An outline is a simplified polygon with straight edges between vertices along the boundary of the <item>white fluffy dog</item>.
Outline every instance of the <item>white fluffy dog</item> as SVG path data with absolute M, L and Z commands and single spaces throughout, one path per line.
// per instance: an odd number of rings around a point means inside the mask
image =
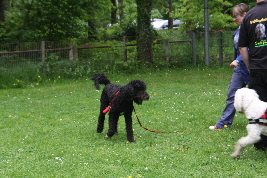
M 246 88 L 241 88 L 243 89 L 238 89 L 235 94 L 235 98 L 234 105 L 235 109 L 239 112 L 244 112 L 246 116 L 250 123 L 246 126 L 248 133 L 248 135 L 239 139 L 234 150 L 234 153 L 230 155 L 234 158 L 238 157 L 243 148 L 244 148 L 255 143 L 259 142 L 261 138 L 260 135 L 262 134 L 266 136 L 267 136 L 267 119 L 261 119 L 261 117 L 265 114 L 267 107 L 267 103 L 260 100 L 258 95 L 254 90 Z

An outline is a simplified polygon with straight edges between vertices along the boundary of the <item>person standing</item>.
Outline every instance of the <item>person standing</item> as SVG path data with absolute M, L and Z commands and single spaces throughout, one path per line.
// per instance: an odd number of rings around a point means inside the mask
M 267 40 L 266 36 L 267 22 L 267 0 L 256 0 L 257 4 L 250 10 L 244 18 L 240 30 L 240 35 L 238 43 L 239 49 L 243 59 L 250 73 L 250 79 L 249 88 L 255 90 L 259 96 L 260 100 L 267 102 Z M 267 148 L 267 136 L 261 135 L 262 140 L 254 145 L 257 149 L 263 149 L 263 150 Z M 247 50 L 247 49 L 249 49 L 249 54 Z
M 234 99 L 235 93 L 238 89 L 245 87 L 249 82 L 249 74 L 246 66 L 244 63 L 239 51 L 238 47 L 238 43 L 240 27 L 242 21 L 249 9 L 247 5 L 243 3 L 241 3 L 233 7 L 232 11 L 232 15 L 233 19 L 239 26 L 239 28 L 235 31 L 233 35 L 234 39 L 234 61 L 229 66 L 234 67 L 234 71 L 228 89 L 226 104 L 226 105 L 222 114 L 220 118 L 215 125 L 216 126 L 210 126 L 209 129 L 214 130 L 226 128 L 231 126 L 234 119 L 235 113 L 236 111 L 233 104 L 234 103 Z
M 239 42 L 238 43 L 240 52 L 244 61 L 250 72 L 251 81 L 248 88 L 254 89 L 258 94 L 261 100 L 267 102 L 267 43 L 266 39 L 267 17 L 267 0 L 257 0 L 257 5 L 253 7 L 246 17 L 243 20 L 243 24 L 241 25 Z M 247 52 L 248 47 L 250 52 Z

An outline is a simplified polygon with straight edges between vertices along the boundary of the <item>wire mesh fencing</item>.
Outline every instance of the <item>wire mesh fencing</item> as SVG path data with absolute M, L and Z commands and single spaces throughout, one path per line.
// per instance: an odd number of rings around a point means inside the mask
M 105 39 L 101 40 L 87 39 L 77 40 L 55 41 L 24 43 L 0 44 L 0 76 L 7 73 L 11 76 L 22 76 L 29 72 L 33 75 L 42 75 L 74 77 L 79 77 L 92 74 L 97 71 L 106 72 L 110 72 L 118 70 L 124 70 L 129 72 L 137 70 L 141 65 L 136 58 L 137 54 L 136 45 L 136 37 L 122 37 L 124 38 Z M 204 33 L 193 33 L 175 34 L 162 38 L 156 39 L 153 43 L 152 47 L 153 59 L 153 64 L 155 67 L 166 66 L 179 66 L 204 64 Z M 214 32 L 210 34 L 210 58 L 211 64 L 219 65 L 230 62 L 233 58 L 233 45 L 232 32 Z

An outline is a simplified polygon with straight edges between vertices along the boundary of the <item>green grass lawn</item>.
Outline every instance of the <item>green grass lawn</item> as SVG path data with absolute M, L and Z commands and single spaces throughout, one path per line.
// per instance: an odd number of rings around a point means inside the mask
M 99 109 L 101 91 L 95 90 L 89 77 L 75 81 L 61 79 L 54 83 L 45 82 L 37 86 L 27 87 L 23 89 L 12 89 L 0 90 L 0 137 L 1 141 L 0 148 L 0 177 L 60 177 L 135 178 L 139 177 L 148 178 L 187 177 L 232 177 L 236 178 L 245 177 L 266 177 L 266 169 L 267 157 L 265 152 L 255 150 L 253 146 L 246 148 L 237 160 L 230 157 L 236 141 L 242 136 L 246 136 L 246 128 L 247 121 L 244 115 L 237 113 L 233 126 L 229 129 L 212 131 L 207 128 L 214 125 L 219 118 L 224 107 L 228 85 L 231 78 L 232 68 L 195 68 L 193 69 L 177 69 L 140 73 L 131 75 L 107 74 L 112 82 L 124 85 L 133 79 L 140 79 L 146 82 L 147 90 L 150 95 L 149 101 L 145 101 L 142 106 L 135 105 L 136 112 L 144 127 L 151 130 L 172 132 L 174 133 L 152 133 L 140 127 L 133 113 L 133 126 L 136 143 L 128 143 L 126 137 L 124 119 L 119 120 L 119 134 L 109 139 L 104 138 L 107 131 L 107 123 L 103 133 L 96 133 L 97 120 Z

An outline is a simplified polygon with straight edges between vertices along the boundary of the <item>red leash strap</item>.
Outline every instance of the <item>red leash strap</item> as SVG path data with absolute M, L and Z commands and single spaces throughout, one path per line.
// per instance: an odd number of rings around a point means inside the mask
M 135 108 L 133 108 L 134 111 L 138 122 L 140 126 L 141 127 L 146 130 L 150 132 L 159 133 L 171 133 L 182 132 L 180 131 L 166 132 L 162 131 L 156 131 L 150 130 L 147 128 L 143 126 L 142 126 L 141 122 L 136 113 Z M 185 131 L 191 131 L 189 130 L 182 130 Z M 199 129 L 198 131 L 200 131 Z
M 105 107 L 107 108 L 102 111 L 105 115 L 108 111 L 109 111 L 115 98 L 120 92 L 121 91 L 117 91 L 114 95 L 111 101 L 110 102 L 108 107 Z

